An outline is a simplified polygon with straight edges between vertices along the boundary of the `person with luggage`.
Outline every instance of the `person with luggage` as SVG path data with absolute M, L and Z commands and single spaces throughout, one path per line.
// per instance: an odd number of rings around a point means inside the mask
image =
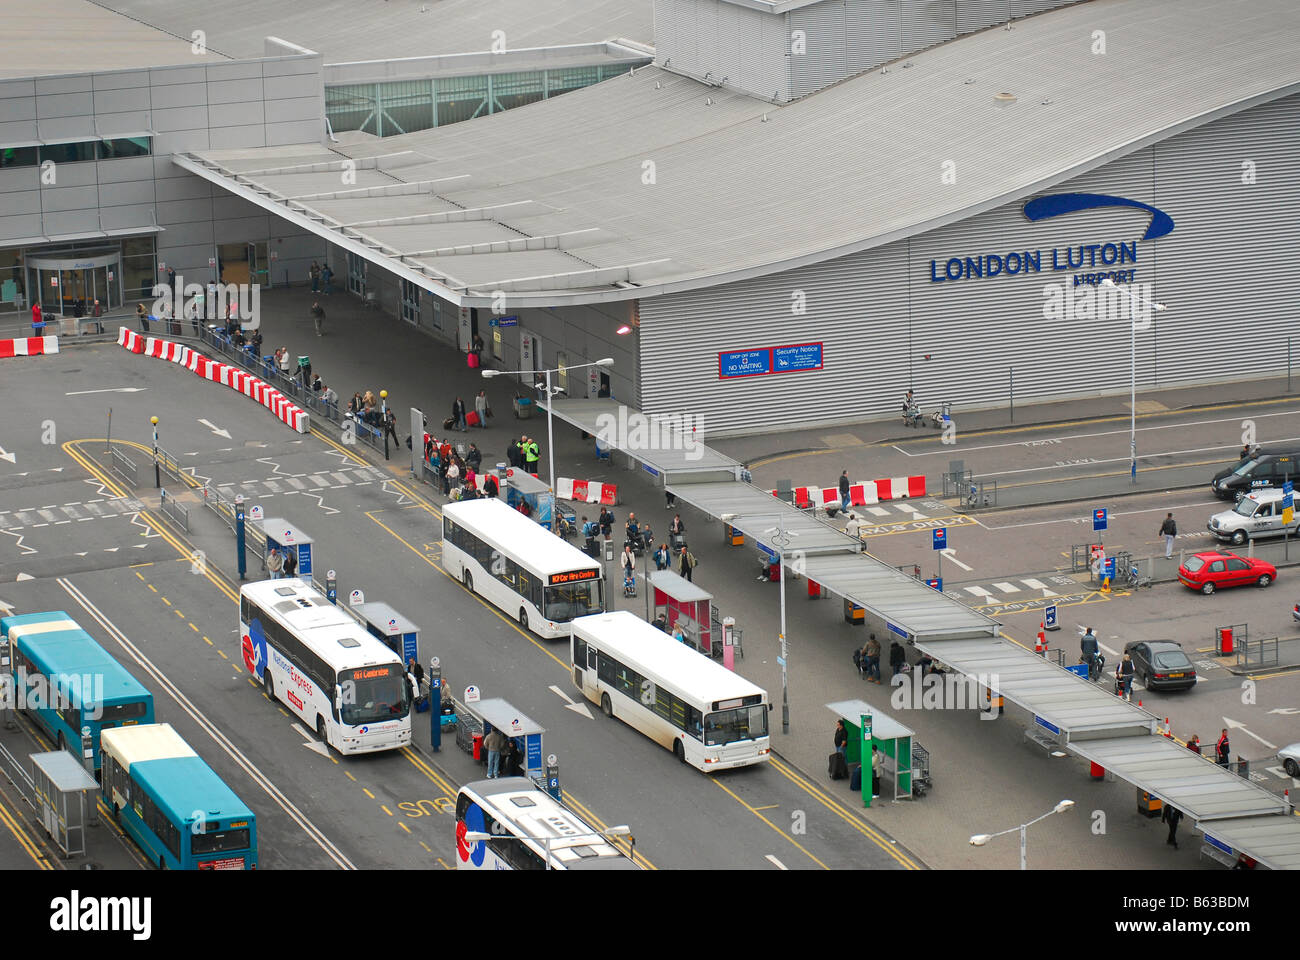
M 1215 752 L 1215 761 L 1219 766 L 1228 767 L 1230 762 L 1230 745 L 1227 728 L 1223 728 L 1220 737 L 1216 743 Z
M 1168 512 L 1166 517 L 1159 530 L 1160 535 L 1164 536 L 1166 549 L 1165 558 L 1171 558 L 1175 538 L 1177 534 L 1177 530 L 1176 523 L 1173 518 L 1172 512 Z
M 466 417 L 466 407 L 461 397 L 457 396 L 454 401 L 452 407 L 452 416 L 454 420 L 454 429 L 464 432 L 467 432 Z
M 283 570 L 285 578 L 295 578 L 297 573 L 298 563 L 296 549 L 289 549 L 284 552 Z
M 1131 701 L 1131 689 L 1135 671 L 1135 667 L 1130 654 L 1125 653 L 1116 671 L 1117 679 L 1117 695 L 1122 697 L 1127 701 Z
M 601 533 L 605 539 L 609 539 L 612 534 L 612 528 L 614 521 L 614 516 L 612 512 L 608 507 L 602 506 L 598 521 Z
M 881 684 L 880 671 L 880 664 L 881 646 L 874 633 L 871 633 L 867 642 L 862 649 L 863 669 L 866 679 L 877 684 Z
M 1082 661 L 1088 665 L 1088 678 L 1095 682 L 1100 674 L 1100 667 L 1098 662 L 1099 644 L 1092 627 L 1088 627 L 1086 631 L 1082 636 L 1080 643 Z
M 675 514 L 674 518 L 669 527 L 670 541 L 679 552 L 685 547 L 684 535 L 686 531 L 686 527 L 679 514 Z
M 638 522 L 636 520 L 634 512 L 631 512 L 625 527 L 625 545 L 635 551 L 641 549 L 641 534 Z
M 841 755 L 845 755 L 847 746 L 848 736 L 847 730 L 843 719 L 837 719 L 834 734 L 834 746 L 836 751 Z
M 477 333 L 473 334 L 471 347 L 469 352 L 475 357 L 474 362 L 470 365 L 474 368 L 480 368 L 482 363 L 482 353 L 485 347 L 482 337 Z
M 417 701 L 422 697 L 422 687 L 424 675 L 424 671 L 422 667 L 413 656 L 408 659 L 408 672 L 412 677 L 414 681 L 415 695 L 414 699 Z
M 488 779 L 496 779 L 499 775 L 501 754 L 507 747 L 507 737 L 499 730 L 495 728 L 484 738 L 483 745 L 487 750 Z
M 142 332 L 149 333 L 149 327 L 148 316 L 144 304 L 141 303 L 137 305 L 137 317 L 141 326 Z M 39 323 L 41 331 L 45 325 L 39 313 L 39 304 L 33 306 L 33 327 L 35 332 Z M 40 335 L 38 331 L 35 335 Z
M 680 575 L 688 581 L 693 583 L 693 570 L 697 565 L 697 560 L 683 541 L 681 548 L 680 557 Z

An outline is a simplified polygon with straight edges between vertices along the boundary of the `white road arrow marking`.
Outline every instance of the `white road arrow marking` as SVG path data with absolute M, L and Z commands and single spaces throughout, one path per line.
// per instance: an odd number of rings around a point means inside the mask
M 10 604 L 0 599 L 0 614 L 6 615 L 11 615 L 14 611 L 15 608 Z
M 18 573 L 15 578 L 16 582 L 29 581 L 35 579 L 33 576 L 25 573 Z
M 206 419 L 199 418 L 197 422 L 198 422 L 209 428 L 213 433 L 226 439 L 231 439 L 231 434 L 227 431 L 218 427 Z
M 1290 779 L 1294 781 L 1296 779 L 1290 777 L 1285 771 L 1284 767 L 1280 766 L 1271 766 L 1265 768 L 1266 771 L 1281 779 Z
M 947 548 L 938 552 L 962 569 L 968 572 L 974 568 L 960 561 L 955 558 L 955 548 Z
M 1269 711 L 1270 714 L 1293 715 L 1300 714 L 1300 709 L 1288 707 L 1289 708 L 1281 708 L 1273 709 Z
M 148 389 L 140 387 L 125 387 L 121 388 L 109 388 L 81 391 L 67 392 L 64 396 L 69 396 L 95 394 L 113 392 L 130 393 L 141 392 Z
M 1277 750 L 1277 746 L 1265 740 L 1247 729 L 1244 723 L 1230 719 L 1225 716 L 1223 720 L 1226 727 L 1239 730 L 1251 737 L 1270 749 Z
M 789 870 L 775 855 L 769 854 L 764 857 L 765 859 L 773 864 L 778 870 Z
M 0 448 L 0 460 L 6 460 L 12 464 L 16 464 L 16 454 L 5 452 L 1 446 Z
M 329 753 L 328 747 L 317 739 L 298 723 L 293 723 L 291 728 L 305 738 L 303 746 L 316 752 L 322 756 L 328 757 Z
M 552 685 L 548 688 L 566 702 L 566 708 L 587 718 L 592 720 L 592 716 L 586 705 L 582 703 L 576 703 L 556 685 Z

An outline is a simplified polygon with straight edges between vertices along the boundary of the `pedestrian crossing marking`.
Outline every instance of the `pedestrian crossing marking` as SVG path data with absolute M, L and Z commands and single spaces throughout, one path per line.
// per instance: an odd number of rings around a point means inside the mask
M 1051 589 L 1039 580 L 1031 578 L 1024 578 L 1021 582 L 1032 589 L 1039 590 L 1044 590 Z
M 992 586 L 1004 593 L 1015 593 L 1020 592 L 1020 588 L 1009 582 L 995 582 Z
M 876 516 L 885 516 L 889 515 L 889 511 L 881 507 L 873 506 L 867 506 L 864 510 Z
M 988 590 L 980 586 L 970 586 L 963 589 L 974 596 L 982 598 L 989 598 L 993 596 Z

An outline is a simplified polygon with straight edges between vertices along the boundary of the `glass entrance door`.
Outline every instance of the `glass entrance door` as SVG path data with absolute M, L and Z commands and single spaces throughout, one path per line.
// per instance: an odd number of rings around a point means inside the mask
M 84 315 L 92 314 L 95 300 L 99 300 L 103 310 L 121 307 L 123 294 L 120 272 L 120 257 L 116 254 L 87 257 L 81 260 L 65 260 L 33 258 L 29 264 L 31 281 L 35 282 L 43 312 L 74 317 L 79 304 Z

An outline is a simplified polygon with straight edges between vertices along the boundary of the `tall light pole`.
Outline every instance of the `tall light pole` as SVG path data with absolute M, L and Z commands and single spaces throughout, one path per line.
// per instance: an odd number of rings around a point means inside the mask
M 1017 827 L 991 834 L 981 834 L 970 837 L 969 843 L 974 846 L 982 846 L 995 837 L 1018 831 L 1020 835 L 1020 867 L 1022 871 L 1027 870 L 1027 828 L 1053 814 L 1065 812 L 1074 806 L 1074 801 L 1066 799 L 1061 801 L 1050 811 Z
M 1130 300 L 1131 354 L 1131 424 L 1130 447 L 1131 460 L 1130 471 L 1132 484 L 1137 482 L 1136 412 L 1136 338 L 1137 326 L 1136 307 L 1138 299 L 1148 304 L 1158 311 L 1166 309 L 1163 303 L 1152 301 L 1138 295 L 1130 286 L 1128 292 Z M 1102 280 L 1102 285 L 1112 288 L 1117 287 L 1112 278 L 1107 277 Z
M 542 371 L 532 370 L 514 370 L 506 371 L 490 369 L 484 369 L 480 372 L 483 378 L 490 378 L 502 375 L 534 375 L 538 373 L 545 373 L 545 391 L 547 402 L 547 412 L 549 485 L 553 494 L 555 490 L 555 478 L 552 410 L 554 393 L 551 383 L 551 374 L 560 370 L 548 368 Z M 594 362 L 564 367 L 565 371 L 580 369 L 596 366 L 609 367 L 614 364 L 614 358 L 605 358 Z
M 389 460 L 388 429 L 386 401 L 387 393 L 386 389 L 381 389 L 380 393 L 381 405 L 381 421 L 383 432 L 385 460 Z
M 544 843 L 546 852 L 546 870 L 552 869 L 550 856 L 552 837 L 548 836 L 539 837 L 507 833 L 499 834 L 494 834 L 478 831 L 468 831 L 463 838 L 468 843 L 486 842 L 505 839 L 521 839 Z M 631 838 L 631 828 L 625 825 L 620 825 L 597 831 L 596 835 L 608 838 L 618 836 L 626 836 Z M 634 839 L 632 841 L 634 851 Z
M 159 461 L 158 431 L 157 427 L 159 419 L 157 416 L 152 416 L 150 421 L 153 428 L 153 453 L 155 468 L 155 483 L 156 489 L 161 489 Z

